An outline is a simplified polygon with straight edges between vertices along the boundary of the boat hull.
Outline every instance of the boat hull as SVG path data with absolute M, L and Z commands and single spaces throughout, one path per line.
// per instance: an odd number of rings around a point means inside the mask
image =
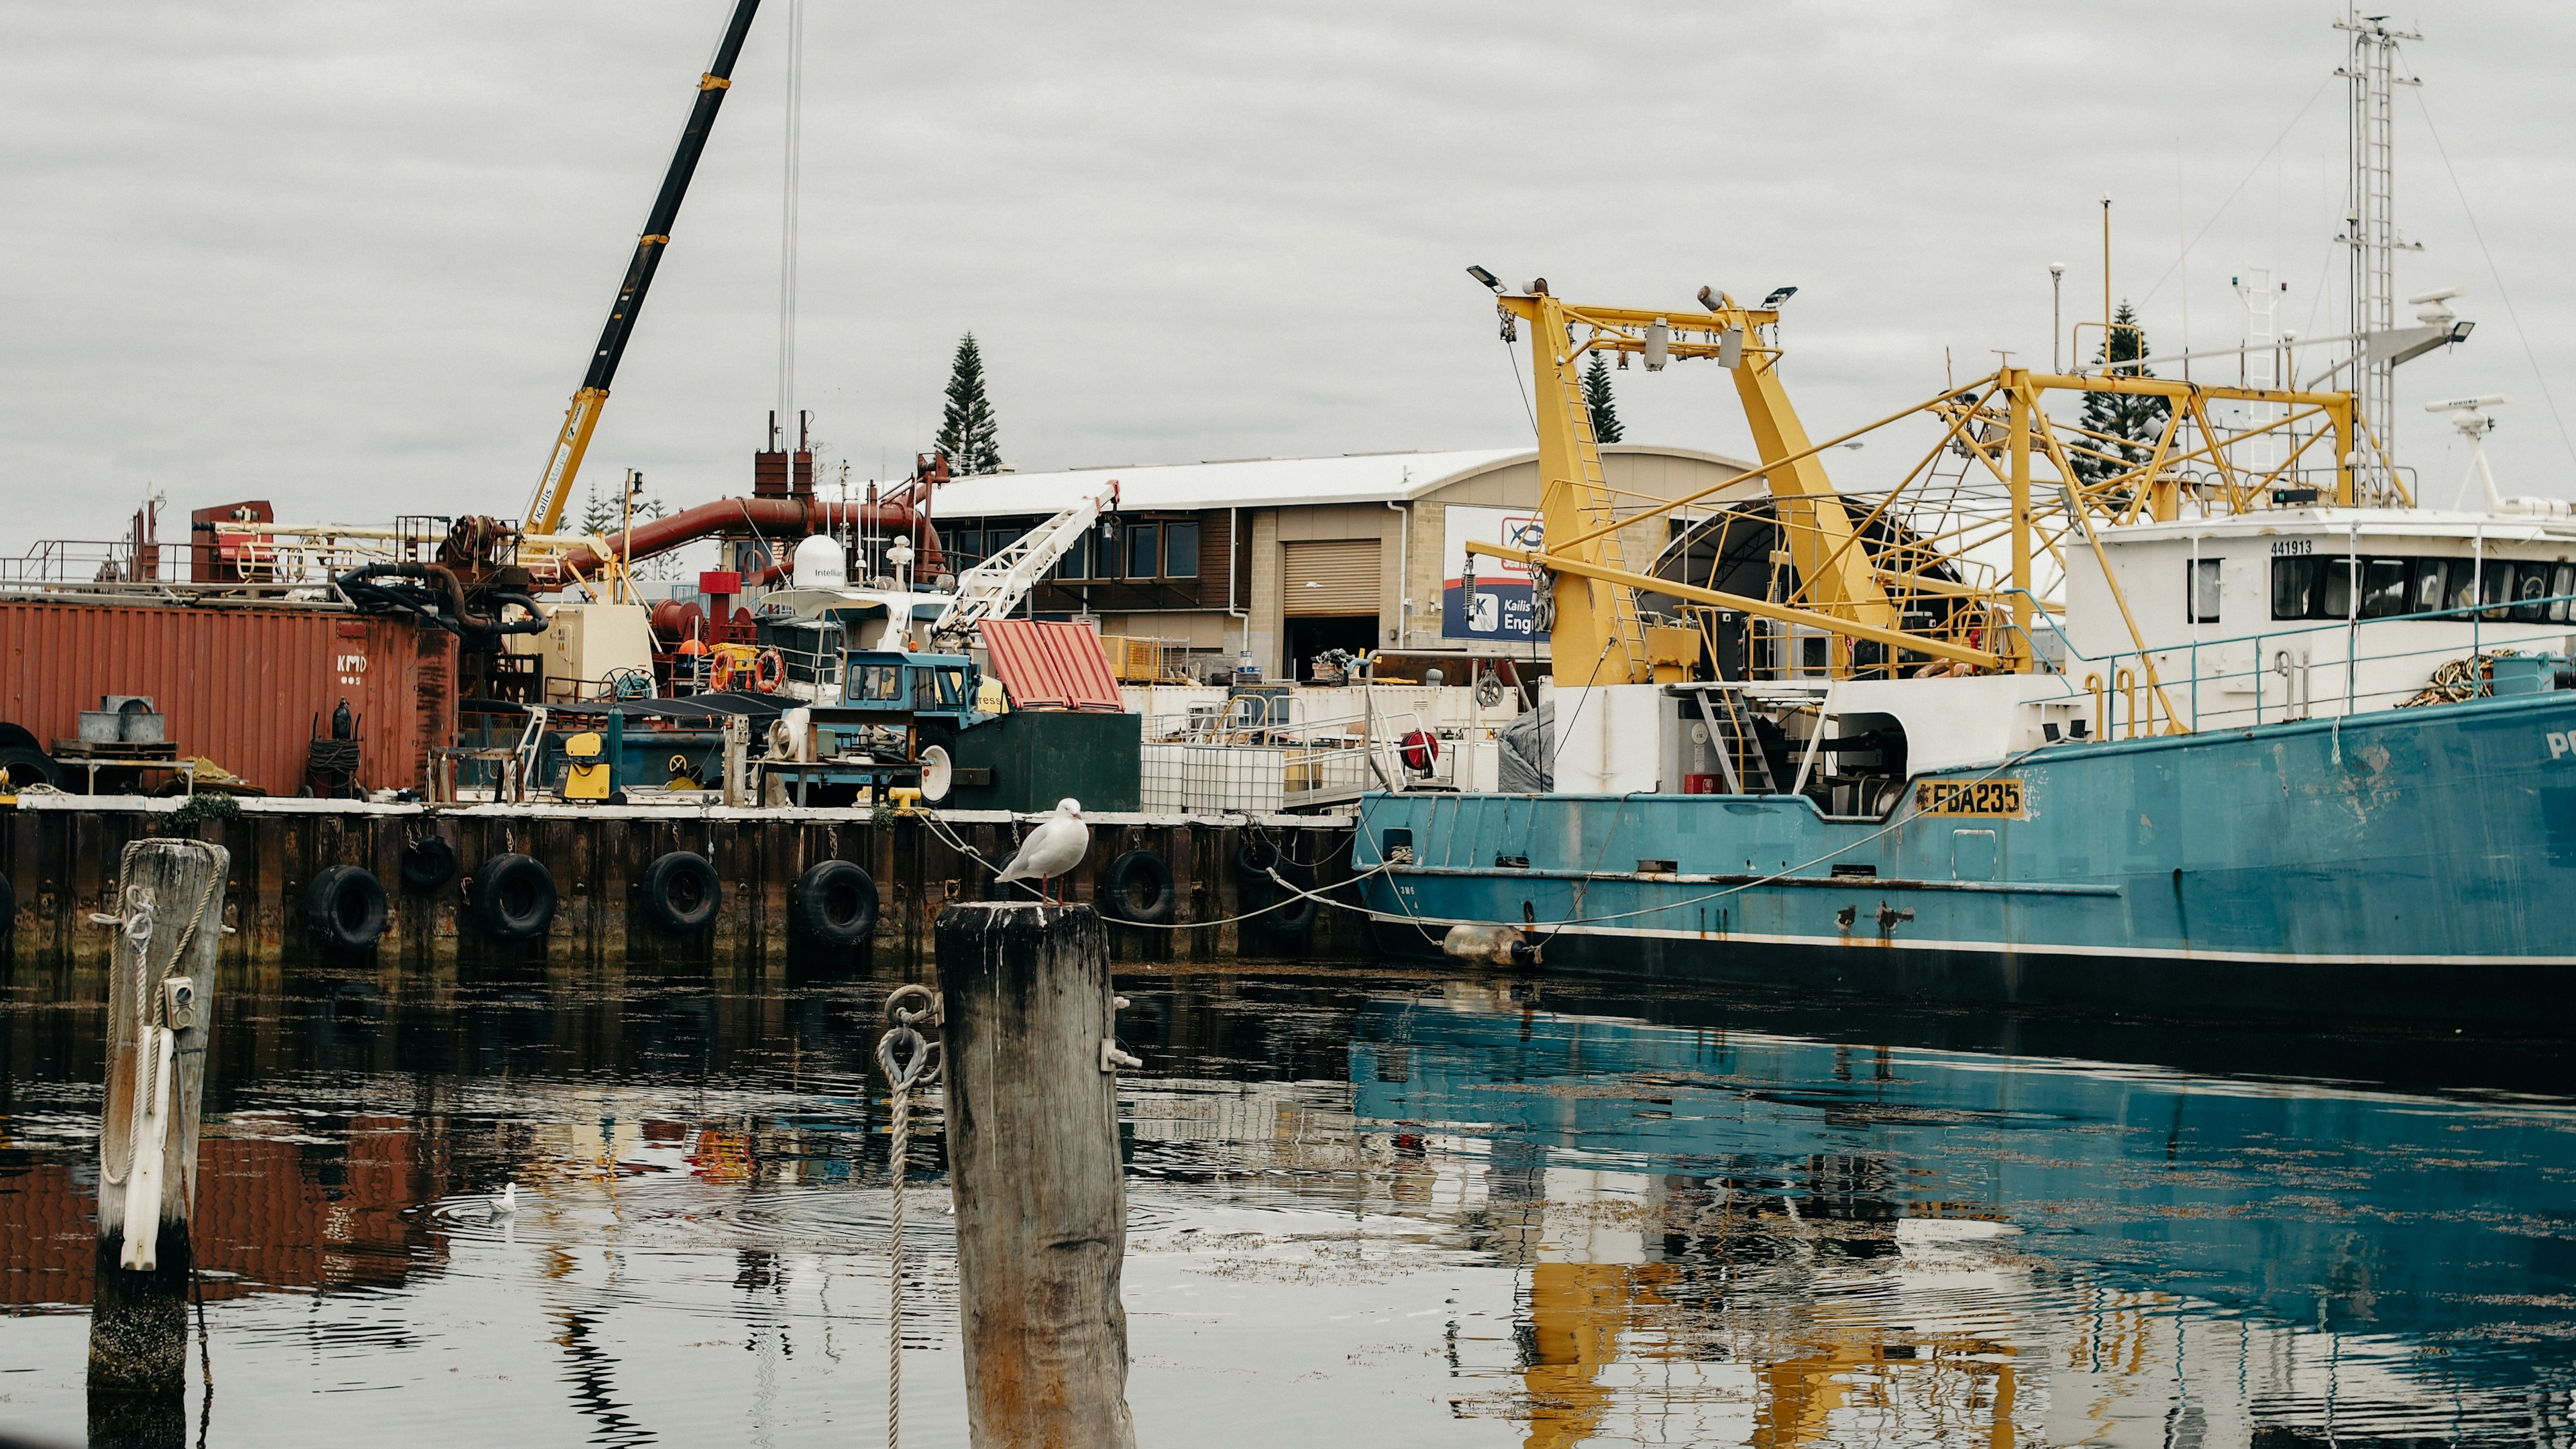
M 1407 843 L 1414 859 L 1361 881 L 1382 942 L 1392 951 L 1435 952 L 1449 923 L 1538 923 L 1544 967 L 1959 1002 L 2198 1015 L 2251 1014 L 2497 1023 L 2564 1033 L 2576 1023 L 2576 693 L 2559 692 L 2213 734 L 2048 747 L 1992 768 L 1929 776 L 1885 821 L 1827 818 L 1805 797 L 1376 795 L 1364 801 L 1355 861 L 1365 873 Z

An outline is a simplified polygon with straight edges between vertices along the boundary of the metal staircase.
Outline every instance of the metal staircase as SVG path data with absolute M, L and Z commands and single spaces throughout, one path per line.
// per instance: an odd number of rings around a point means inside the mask
M 1764 795 L 1780 793 L 1767 756 L 1755 734 L 1741 694 L 1732 689 L 1702 689 L 1695 692 L 1729 795 Z

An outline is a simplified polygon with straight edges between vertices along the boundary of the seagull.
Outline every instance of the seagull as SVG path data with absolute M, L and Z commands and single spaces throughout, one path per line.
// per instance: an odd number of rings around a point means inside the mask
M 514 1217 L 518 1209 L 514 1181 L 506 1184 L 502 1192 L 491 1200 L 488 1209 L 489 1216 L 496 1218 Z
M 996 881 L 1039 880 L 1042 901 L 1045 881 L 1057 879 L 1060 905 L 1063 878 L 1088 854 L 1088 828 L 1081 819 L 1079 802 L 1071 797 L 1060 800 L 1053 815 L 1028 835 L 1017 853 L 998 875 Z

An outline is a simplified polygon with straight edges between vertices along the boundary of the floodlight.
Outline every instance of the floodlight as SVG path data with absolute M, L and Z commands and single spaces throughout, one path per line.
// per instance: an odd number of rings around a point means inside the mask
M 1765 297 L 1760 305 L 1763 310 L 1775 309 L 1784 303 L 1800 289 L 1793 285 L 1777 287 Z
M 1499 295 L 1504 289 L 1496 274 L 1479 265 L 1470 265 L 1466 270 L 1473 279 Z

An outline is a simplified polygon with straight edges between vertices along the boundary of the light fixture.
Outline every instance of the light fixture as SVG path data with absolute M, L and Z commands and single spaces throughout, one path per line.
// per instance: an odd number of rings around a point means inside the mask
M 1496 275 L 1480 265 L 1470 265 L 1466 270 L 1471 277 L 1479 283 L 1499 295 L 1505 289 Z
M 1645 329 L 1643 352 L 1645 370 L 1660 372 L 1668 363 L 1670 329 L 1665 319 L 1658 318 Z
M 1760 306 L 1762 310 L 1774 310 L 1795 295 L 1799 288 L 1793 285 L 1776 288 L 1765 297 Z
M 1704 310 L 1714 313 L 1721 311 L 1726 305 L 1726 298 L 1712 286 L 1705 285 L 1697 292 L 1697 299 Z

